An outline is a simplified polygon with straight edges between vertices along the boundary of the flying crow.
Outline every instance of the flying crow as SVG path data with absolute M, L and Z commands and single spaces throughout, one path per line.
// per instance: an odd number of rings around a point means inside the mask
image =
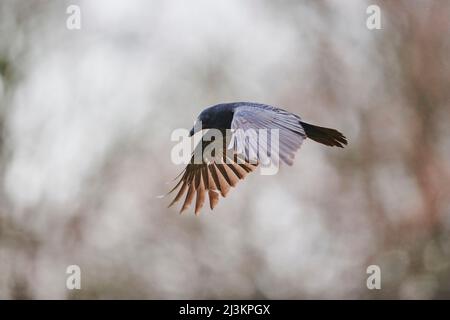
M 190 137 L 203 129 L 216 129 L 223 133 L 224 137 L 221 143 L 219 139 L 208 141 L 203 138 L 195 148 L 190 162 L 180 175 L 181 177 L 176 185 L 169 193 L 179 190 L 169 207 L 178 201 L 186 194 L 180 213 L 187 209 L 192 203 L 195 197 L 195 214 L 199 213 L 204 204 L 206 195 L 208 195 L 211 210 L 216 206 L 219 200 L 219 195 L 225 197 L 231 187 L 235 186 L 239 180 L 244 179 L 249 173 L 253 172 L 262 161 L 262 153 L 251 141 L 251 137 L 246 136 L 246 132 L 252 132 L 258 136 L 261 129 L 277 129 L 278 147 L 276 154 L 267 152 L 267 157 L 273 161 L 292 165 L 295 153 L 300 147 L 304 139 L 309 138 L 315 141 L 328 146 L 335 146 L 343 148 L 347 143 L 346 137 L 337 130 L 313 125 L 303 122 L 300 117 L 282 109 L 268 105 L 248 102 L 239 102 L 214 105 L 202 111 L 198 117 L 196 123 L 190 132 Z M 219 157 L 209 158 L 205 157 L 203 151 L 213 142 L 218 147 Z M 197 152 L 201 153 L 200 162 L 194 159 Z M 232 143 L 228 144 L 225 137 L 231 137 Z M 256 137 L 257 142 L 261 143 L 261 137 Z M 251 158 L 250 153 L 254 155 L 256 159 Z M 265 151 L 271 147 L 266 147 Z

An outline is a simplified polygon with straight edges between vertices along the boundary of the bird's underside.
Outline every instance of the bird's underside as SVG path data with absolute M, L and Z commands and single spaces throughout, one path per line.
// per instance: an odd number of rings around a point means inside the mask
M 190 162 L 181 174 L 181 177 L 176 185 L 169 193 L 179 189 L 177 194 L 169 206 L 169 207 L 181 200 L 184 195 L 184 201 L 180 213 L 188 209 L 195 198 L 195 214 L 198 214 L 204 205 L 207 195 L 209 199 L 209 203 L 211 210 L 217 205 L 220 195 L 225 198 L 231 187 L 235 187 L 239 180 L 243 180 L 246 176 L 257 168 L 258 164 L 252 161 L 242 159 L 238 160 L 238 155 L 235 153 L 228 154 L 225 147 L 218 150 L 222 155 L 216 158 L 208 160 L 202 159 L 202 164 L 196 164 L 193 155 Z M 210 142 L 203 141 L 201 153 Z

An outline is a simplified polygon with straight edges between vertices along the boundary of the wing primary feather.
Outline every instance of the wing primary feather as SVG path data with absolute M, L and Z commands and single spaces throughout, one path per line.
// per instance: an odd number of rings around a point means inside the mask
M 225 170 L 228 177 L 229 184 L 234 188 L 239 181 L 239 177 L 232 169 L 232 164 L 225 164 L 221 167 Z
M 184 182 L 181 188 L 176 196 L 169 205 L 168 207 L 170 207 L 174 205 L 175 203 L 179 201 L 182 196 L 185 192 L 188 186 L 187 182 Z
M 242 168 L 242 167 L 235 163 L 236 164 L 230 164 L 229 166 L 233 171 L 236 176 L 240 179 L 244 179 L 246 176 L 247 175 L 247 171 Z
M 211 170 L 212 172 L 212 167 L 211 165 L 207 167 L 208 186 L 208 189 L 212 190 L 216 190 L 218 189 L 218 185 L 216 183 L 214 179 Z
M 195 214 L 198 215 L 200 211 L 201 208 L 203 207 L 205 199 L 205 190 L 203 181 L 202 176 L 202 170 L 199 170 L 198 173 L 199 179 L 199 183 L 196 189 L 197 189 L 197 195 L 195 207 Z
M 180 211 L 180 213 L 181 213 L 187 209 L 192 202 L 195 194 L 195 190 L 194 183 L 190 183 L 189 186 L 189 188 L 186 196 L 185 201 Z
M 186 171 L 184 174 L 177 183 L 167 194 L 169 194 L 176 190 L 180 185 L 183 181 L 184 183 L 184 179 L 186 175 Z
M 180 199 L 186 191 L 186 190 L 190 183 L 189 182 L 191 177 L 193 173 L 192 171 L 186 170 L 184 175 L 183 176 L 180 180 L 180 182 L 176 185 L 179 185 L 182 181 L 183 183 L 183 184 L 180 189 L 176 196 L 173 200 L 169 205 L 168 207 L 170 207 L 178 201 L 180 200 Z M 173 189 L 171 192 L 175 190 L 177 188 L 173 188 Z
M 229 190 L 229 186 L 226 180 L 222 174 L 221 173 L 219 168 L 217 168 L 217 165 L 213 165 L 215 166 L 211 166 L 211 171 L 215 180 L 217 186 L 218 186 L 222 196 L 225 198 Z
M 222 193 L 220 181 L 217 174 L 214 164 L 211 164 L 209 167 L 212 179 L 213 180 L 215 185 L 217 189 L 218 190 Z
M 217 204 L 219 200 L 219 195 L 217 191 L 215 190 L 210 190 L 208 191 L 210 206 L 210 208 L 212 211 Z
M 256 166 L 249 163 L 242 163 L 244 164 L 239 164 L 243 169 L 247 171 L 247 173 L 253 172 L 255 170 Z
M 208 170 L 207 165 L 204 165 L 201 170 L 202 170 L 202 175 L 203 181 L 205 188 L 205 189 L 209 189 L 209 187 Z
M 231 181 L 228 175 L 228 173 L 225 168 L 225 165 L 221 164 L 216 164 L 216 166 L 219 170 L 222 175 L 225 179 L 228 184 L 231 185 L 232 185 Z
M 201 182 L 202 177 L 201 174 L 201 168 L 197 168 L 195 171 L 194 175 L 195 189 L 196 190 L 198 189 Z

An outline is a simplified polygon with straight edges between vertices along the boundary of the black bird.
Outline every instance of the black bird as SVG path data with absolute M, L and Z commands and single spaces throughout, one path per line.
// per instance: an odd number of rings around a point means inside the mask
M 200 158 L 200 163 L 194 162 L 194 154 L 199 151 L 203 157 L 203 151 L 211 143 L 219 144 L 219 141 L 207 141 L 203 139 L 196 147 L 190 162 L 182 172 L 180 180 L 169 193 L 181 187 L 169 207 L 178 201 L 186 194 L 180 213 L 187 209 L 196 197 L 195 214 L 199 213 L 204 204 L 206 192 L 208 194 L 211 210 L 215 207 L 219 199 L 219 194 L 225 197 L 231 187 L 233 187 L 249 173 L 256 169 L 261 160 L 261 154 L 256 152 L 256 162 L 247 155 L 252 147 L 242 135 L 238 135 L 238 131 L 265 129 L 278 129 L 279 137 L 279 151 L 277 156 L 278 161 L 292 166 L 295 154 L 300 147 L 304 139 L 309 138 L 315 141 L 328 146 L 335 146 L 343 148 L 347 143 L 346 137 L 337 130 L 313 125 L 303 122 L 299 116 L 279 108 L 263 104 L 247 102 L 218 104 L 207 108 L 201 112 L 197 119 L 201 127 L 194 126 L 190 132 L 190 136 L 203 129 L 217 129 L 224 133 L 229 132 L 234 136 L 234 143 L 232 147 L 232 157 L 225 151 L 230 148 L 223 140 L 221 159 L 226 161 L 217 161 L 217 158 L 211 159 Z M 276 155 L 269 155 L 270 159 Z M 237 161 L 239 156 L 242 161 Z

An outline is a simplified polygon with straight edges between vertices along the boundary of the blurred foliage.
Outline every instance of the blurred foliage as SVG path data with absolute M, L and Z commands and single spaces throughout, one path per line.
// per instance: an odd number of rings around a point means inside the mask
M 450 298 L 450 126 L 450 59 L 450 1 L 375 1 L 382 11 L 382 30 L 368 31 L 365 26 L 367 1 L 329 1 L 286 1 L 231 1 L 215 6 L 203 0 L 196 6 L 182 2 L 122 1 L 76 1 L 82 9 L 82 31 L 70 31 L 65 28 L 67 2 L 45 1 L 1 1 L 0 6 L 0 229 L 0 298 L 56 298 L 60 299 L 105 298 Z M 189 127 L 202 107 L 224 101 L 250 100 L 281 106 L 312 122 L 338 128 L 349 137 L 349 148 L 335 151 L 305 142 L 293 168 L 283 168 L 277 177 L 252 176 L 228 196 L 213 214 L 179 216 L 155 196 L 169 189 L 165 183 L 180 170 L 170 162 L 170 132 L 177 127 Z M 65 287 L 67 265 L 79 264 L 82 271 L 82 291 L 69 291 Z M 367 290 L 366 267 L 372 263 L 382 267 L 382 290 Z

